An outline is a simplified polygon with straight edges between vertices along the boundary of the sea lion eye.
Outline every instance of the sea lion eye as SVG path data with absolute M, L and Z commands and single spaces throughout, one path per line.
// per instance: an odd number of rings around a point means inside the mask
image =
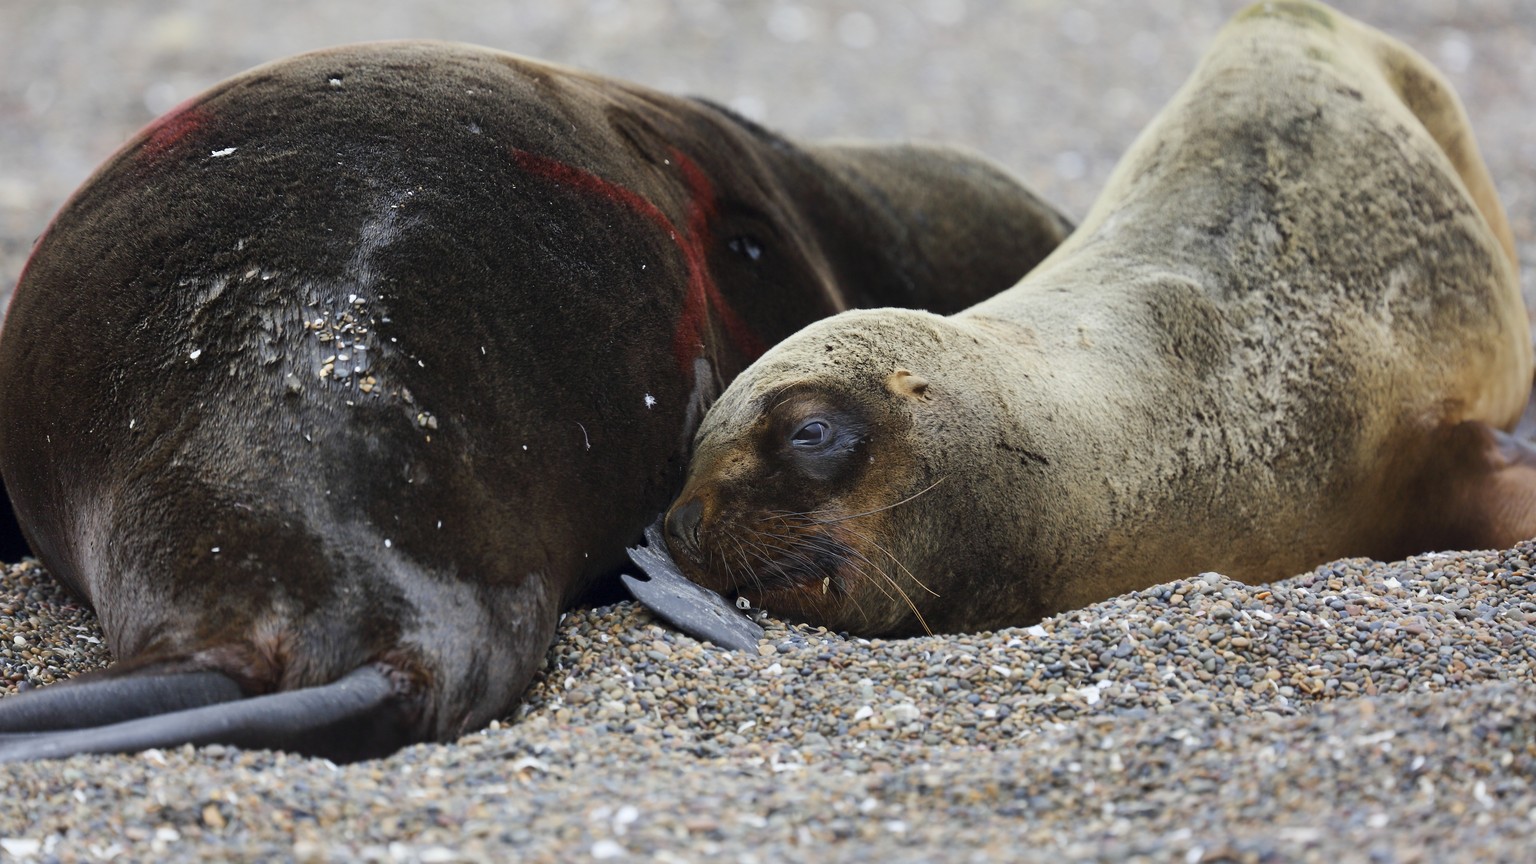
M 762 245 L 757 239 L 749 235 L 743 235 L 730 239 L 727 244 L 730 250 L 754 262 L 758 261 L 763 253 Z
M 831 438 L 831 429 L 828 423 L 819 419 L 807 422 L 794 432 L 790 440 L 793 446 L 804 448 L 813 448 L 822 446 Z

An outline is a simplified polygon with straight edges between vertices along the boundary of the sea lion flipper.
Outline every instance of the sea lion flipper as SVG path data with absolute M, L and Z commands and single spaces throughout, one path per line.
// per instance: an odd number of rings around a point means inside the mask
M 222 673 L 209 671 L 178 674 L 129 675 L 117 677 L 95 677 L 0 700 L 0 734 L 54 732 L 109 725 L 153 715 L 166 714 L 240 699 L 243 695 L 238 683 Z
M 1444 511 L 1431 517 L 1452 532 L 1452 536 L 1434 539 L 1433 548 L 1506 548 L 1536 536 L 1536 444 L 1517 434 L 1510 434 L 1478 421 L 1467 421 L 1453 428 L 1445 457 L 1428 470 L 1444 479 L 1442 488 L 1428 496 L 1431 507 Z
M 689 581 L 669 556 L 661 536 L 661 520 L 657 519 L 645 532 L 647 545 L 629 548 L 629 557 L 647 578 L 623 574 L 622 580 L 633 596 L 654 613 L 690 635 L 733 650 L 755 651 L 764 629 L 740 613 L 721 595 Z
M 1493 548 L 1506 548 L 1536 535 L 1536 446 L 1530 440 L 1489 427 L 1494 446 L 1490 455 L 1491 469 L 1484 483 L 1486 497 L 1483 501 L 1484 517 L 1491 533 L 1486 542 L 1475 545 Z
M 123 753 L 168 746 L 222 744 L 254 749 L 282 749 L 341 762 L 378 757 L 401 747 L 411 739 L 401 713 L 405 707 L 389 674 L 367 665 L 330 684 L 220 703 L 90 728 L 0 738 L 0 763 L 56 758 L 85 753 Z

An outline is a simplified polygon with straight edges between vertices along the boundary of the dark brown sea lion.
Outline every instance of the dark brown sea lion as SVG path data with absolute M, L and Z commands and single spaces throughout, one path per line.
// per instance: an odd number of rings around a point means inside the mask
M 797 145 L 710 104 L 471 46 L 414 42 L 338 48 L 266 65 L 225 82 L 161 118 L 114 156 L 67 204 L 38 245 L 16 290 L 0 342 L 0 470 L 30 544 L 50 571 L 94 606 L 118 663 L 93 682 L 0 701 L 0 732 L 25 733 L 160 716 L 0 746 L 0 760 L 206 741 L 287 748 L 342 759 L 374 756 L 414 741 L 450 739 L 509 711 L 539 665 L 564 605 L 608 571 L 680 487 L 691 435 L 715 392 L 766 347 L 813 320 L 852 306 L 899 304 L 955 311 L 1011 284 L 1066 235 L 1063 219 L 996 168 L 970 155 L 929 146 Z
M 701 425 L 689 480 L 668 518 L 668 545 L 692 579 L 778 612 L 869 635 L 1024 625 L 1052 613 L 1208 569 L 1253 582 L 1285 577 L 1340 556 L 1393 558 L 1432 549 L 1505 547 L 1536 532 L 1536 462 L 1509 436 L 1532 387 L 1532 349 L 1509 228 L 1456 96 L 1425 60 L 1383 35 L 1313 2 L 1266 2 L 1251 7 L 1225 29 L 1190 81 L 1132 147 L 1078 232 L 1013 289 L 950 318 L 902 310 L 853 311 L 814 325 L 777 346 L 735 380 Z

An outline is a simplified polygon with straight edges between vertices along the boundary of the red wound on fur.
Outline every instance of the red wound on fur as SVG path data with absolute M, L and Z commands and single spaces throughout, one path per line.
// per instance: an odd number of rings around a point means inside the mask
M 750 360 L 762 354 L 766 347 L 723 298 L 708 272 L 706 251 L 709 241 L 709 221 L 714 212 L 714 192 L 706 176 L 690 158 L 674 149 L 671 157 L 681 171 L 689 193 L 687 229 L 681 232 L 663 211 L 633 191 L 584 170 L 535 154 L 513 148 L 511 156 L 522 169 L 618 205 L 652 222 L 667 234 L 683 256 L 688 270 L 688 283 L 682 311 L 674 337 L 674 355 L 680 369 L 691 376 L 693 361 L 703 347 L 711 309 L 716 313 L 732 344 Z
M 160 160 L 172 147 L 194 131 L 206 125 L 208 113 L 194 106 L 196 98 L 185 101 L 153 121 L 142 129 L 135 140 L 143 141 L 135 156 L 148 162 L 152 165 Z M 18 284 L 25 281 L 35 256 L 43 248 L 41 240 L 49 234 L 61 215 L 71 208 L 67 205 L 57 212 L 39 237 L 23 268 Z M 128 155 L 134 146 L 131 142 L 110 156 L 97 170 L 104 171 L 108 165 Z M 76 192 L 71 202 L 90 186 L 86 185 Z
M 735 312 L 719 292 L 707 269 L 706 246 L 710 241 L 709 222 L 715 211 L 715 195 L 709 180 L 693 161 L 674 148 L 671 155 L 682 170 L 689 189 L 689 216 L 686 242 L 678 241 L 689 265 L 689 290 L 673 347 L 680 363 L 691 359 L 696 348 L 702 346 L 702 338 L 710 307 L 715 308 L 731 342 L 745 354 L 748 361 L 756 360 L 767 348 Z M 697 345 L 690 347 L 687 343 L 690 334 Z
M 166 153 L 192 133 L 205 126 L 209 118 L 206 112 L 194 106 L 193 100 L 188 100 L 150 123 L 141 133 L 143 140 L 139 154 L 141 159 L 158 162 Z

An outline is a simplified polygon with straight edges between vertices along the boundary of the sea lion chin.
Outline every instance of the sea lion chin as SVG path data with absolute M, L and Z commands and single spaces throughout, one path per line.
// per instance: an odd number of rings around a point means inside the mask
M 1083 225 L 1015 288 L 951 317 L 899 310 L 852 311 L 815 324 L 770 350 L 730 386 L 701 426 L 687 485 L 667 517 L 668 543 L 689 578 L 809 622 L 874 636 L 1010 626 L 1209 569 L 1251 582 L 1278 579 L 1343 556 L 1393 558 L 1435 549 L 1506 547 L 1536 532 L 1536 457 L 1510 435 L 1532 386 L 1532 349 L 1509 228 L 1454 92 L 1425 61 L 1388 37 L 1314 2 L 1253 5 L 1227 26 L 1188 83 L 1131 148 Z
M 923 145 L 796 144 L 717 106 L 601 76 L 466 45 L 399 41 L 338 48 L 271 63 L 217 85 L 144 129 L 74 194 L 34 249 L 0 333 L 0 472 L 26 539 L 48 570 L 96 610 L 116 664 L 84 681 L 0 701 L 0 732 L 29 735 L 0 741 L 0 761 L 209 742 L 288 749 L 343 760 L 377 756 L 414 741 L 447 740 L 509 713 L 540 665 L 563 608 L 624 561 L 624 551 L 679 489 L 692 432 L 719 389 L 766 347 L 815 319 L 855 306 L 911 305 L 953 312 L 1009 285 L 1066 236 L 1067 222 L 991 163 L 954 148 Z

